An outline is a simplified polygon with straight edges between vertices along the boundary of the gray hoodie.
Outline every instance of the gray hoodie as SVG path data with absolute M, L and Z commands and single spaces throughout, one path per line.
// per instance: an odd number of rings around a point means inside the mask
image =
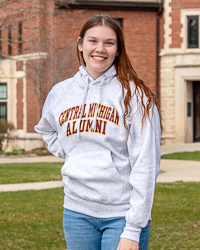
M 130 131 L 130 135 L 126 130 L 123 123 L 123 115 L 125 111 L 122 95 L 122 89 L 121 84 L 117 79 L 114 65 L 105 73 L 95 80 L 88 75 L 85 68 L 81 66 L 75 76 L 59 83 L 54 86 L 48 95 L 43 108 L 42 117 L 35 129 L 38 133 L 42 133 L 43 139 L 48 145 L 48 150 L 55 156 L 65 158 L 65 162 L 61 170 L 63 181 L 65 185 L 64 190 L 65 194 L 64 203 L 65 208 L 94 217 L 103 218 L 122 216 L 126 216 L 126 225 L 121 237 L 131 239 L 139 242 L 140 233 L 142 228 L 146 226 L 151 217 L 151 212 L 154 196 L 155 184 L 157 176 L 159 172 L 160 158 L 160 138 L 161 134 L 160 129 L 159 115 L 155 106 L 150 112 L 151 123 L 148 118 L 142 127 L 142 118 L 138 108 L 136 97 L 132 96 L 131 103 L 132 111 L 126 122 Z M 144 98 L 145 103 L 147 98 Z

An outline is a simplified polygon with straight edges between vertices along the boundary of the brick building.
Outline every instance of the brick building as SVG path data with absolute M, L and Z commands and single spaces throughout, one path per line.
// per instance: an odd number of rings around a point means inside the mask
M 197 39 L 199 35 L 199 5 L 198 1 L 181 1 L 165 0 L 164 4 L 158 0 L 137 1 L 133 0 L 121 1 L 116 0 L 104 1 L 92 1 L 46 0 L 20 1 L 0 1 L 0 96 L 0 118 L 13 122 L 16 128 L 15 134 L 17 138 L 11 147 L 29 149 L 44 146 L 40 136 L 34 132 L 34 126 L 40 119 L 42 106 L 47 93 L 54 84 L 73 75 L 77 71 L 79 66 L 76 54 L 76 43 L 80 28 L 85 21 L 91 16 L 98 13 L 106 13 L 118 19 L 123 28 L 128 52 L 130 59 L 140 78 L 142 78 L 154 92 L 160 95 L 165 129 L 162 139 L 164 144 L 178 141 L 185 142 L 191 142 L 195 138 L 190 134 L 198 130 L 193 109 L 198 112 L 194 104 L 193 95 L 199 87 L 199 39 Z M 196 28 L 192 27 L 193 22 Z
M 160 67 L 160 90 L 161 104 L 164 124 L 166 132 L 163 134 L 162 138 L 164 143 L 184 142 L 200 142 L 200 38 L 200 2 L 197 0 L 188 1 L 184 0 L 164 0 L 164 10 L 162 18 L 161 33 Z
M 27 150 L 34 148 L 43 146 L 41 136 L 34 132 L 34 125 L 38 123 L 41 113 L 41 109 L 46 95 L 52 86 L 57 82 L 71 76 L 77 71 L 79 66 L 76 54 L 76 42 L 82 24 L 91 16 L 98 13 L 106 13 L 118 19 L 123 28 L 128 52 L 132 63 L 141 78 L 151 87 L 155 93 L 158 89 L 158 74 L 156 74 L 158 67 L 158 58 L 157 54 L 158 36 L 157 21 L 162 8 L 162 3 L 156 0 L 139 1 L 69 1 L 65 0 L 59 1 L 46 1 L 42 0 L 24 1 L 0 1 L 0 19 L 1 35 L 0 50 L 1 54 L 0 67 L 0 118 L 13 122 L 16 128 L 16 134 L 17 138 L 11 146 L 15 148 L 23 148 Z

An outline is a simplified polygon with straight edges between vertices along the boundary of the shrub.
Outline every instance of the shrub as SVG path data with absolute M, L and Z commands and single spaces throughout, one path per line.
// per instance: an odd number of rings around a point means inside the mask
M 0 119 L 0 151 L 3 151 L 3 145 L 6 149 L 6 146 L 7 148 L 10 142 L 13 138 L 12 136 L 11 138 L 11 133 L 15 128 L 13 124 Z
M 25 149 L 20 149 L 17 151 L 21 154 L 25 154 Z
M 6 152 L 5 155 L 8 156 L 12 155 L 12 152 Z
M 14 150 L 10 153 L 13 155 L 18 155 L 18 150 Z

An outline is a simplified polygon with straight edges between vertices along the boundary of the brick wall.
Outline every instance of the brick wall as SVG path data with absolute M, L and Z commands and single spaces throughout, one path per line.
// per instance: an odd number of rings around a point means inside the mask
M 160 27 L 159 31 L 160 31 L 159 41 L 160 45 L 159 50 L 162 51 L 160 50 L 164 48 L 164 21 L 165 23 L 164 16 L 164 10 L 160 16 Z
M 24 119 L 23 114 L 23 79 L 21 78 L 19 79 L 17 79 L 17 129 L 23 129 L 23 117 Z
M 19 33 L 19 22 L 22 22 L 22 40 L 23 54 L 37 52 L 41 50 L 40 37 L 40 18 L 42 10 L 40 7 L 40 0 L 26 1 L 27 0 L 21 1 L 14 1 L 5 1 L 0 4 L 0 27 L 2 30 L 2 54 L 7 57 L 8 53 L 8 26 L 11 25 L 12 27 L 12 55 L 18 55 Z
M 44 91 L 46 94 L 45 88 L 46 90 L 46 85 L 44 81 L 44 73 L 45 69 L 44 68 L 44 64 L 42 59 L 36 59 L 34 60 L 29 60 L 26 64 L 26 77 L 27 75 L 26 82 L 26 94 L 27 104 L 26 102 L 27 108 L 27 132 L 35 132 L 34 127 L 38 122 L 41 116 L 41 111 L 43 103 L 42 98 Z
M 76 10 L 62 9 L 56 11 L 55 21 L 56 31 L 55 35 L 56 39 L 56 46 L 66 48 L 57 53 L 57 65 L 64 59 L 63 55 L 67 57 L 65 66 L 62 72 L 62 79 L 73 75 L 77 71 L 78 65 L 76 54 L 76 43 L 79 32 L 82 25 L 89 17 L 98 13 L 105 13 L 117 18 L 123 18 L 124 35 L 128 54 L 132 63 L 140 78 L 144 80 L 151 89 L 156 93 L 156 12 L 146 11 L 120 11 L 88 10 Z
M 12 55 L 18 55 L 18 22 L 22 20 L 23 54 L 39 52 L 47 52 L 47 58 L 44 62 L 43 67 L 31 74 L 31 78 L 27 76 L 26 82 L 27 114 L 27 132 L 34 132 L 34 125 L 38 123 L 41 113 L 41 106 L 42 100 L 38 101 L 38 95 L 35 94 L 36 90 L 35 86 L 38 84 L 38 78 L 41 78 L 40 88 L 44 91 L 48 92 L 55 83 L 72 76 L 77 72 L 79 66 L 76 51 L 77 39 L 82 24 L 90 17 L 98 13 L 105 13 L 117 18 L 122 18 L 126 45 L 128 54 L 131 61 L 140 78 L 144 80 L 151 89 L 156 93 L 156 12 L 152 11 L 129 11 L 111 10 L 107 11 L 103 10 L 63 9 L 59 9 L 54 6 L 54 0 L 47 1 L 37 0 L 30 1 L 24 0 L 25 1 L 15 2 L 5 8 L 0 8 L 0 26 L 7 15 L 5 25 L 12 24 L 13 28 L 13 48 Z M 18 81 L 17 88 L 17 98 L 18 102 L 17 111 L 17 124 L 18 128 L 22 128 L 23 124 L 21 118 L 23 105 L 21 99 L 22 92 L 21 87 L 21 80 Z M 6 56 L 8 53 L 8 44 L 5 40 L 2 45 L 2 51 Z M 6 26 L 1 35 L 5 38 L 7 37 Z M 29 74 L 30 67 L 26 73 Z
M 182 26 L 180 22 L 180 10 L 183 9 L 195 9 L 200 8 L 200 1 L 198 0 L 189 1 L 187 0 L 172 0 L 172 3 L 170 4 L 172 8 L 172 14 L 171 12 L 172 21 L 172 25 L 169 27 L 172 28 L 172 43 L 170 46 L 170 48 L 181 48 L 182 39 L 180 36 L 180 34 Z

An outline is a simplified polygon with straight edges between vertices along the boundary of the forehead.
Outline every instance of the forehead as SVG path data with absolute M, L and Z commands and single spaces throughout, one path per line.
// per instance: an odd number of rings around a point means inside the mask
M 85 34 L 85 38 L 94 37 L 102 39 L 112 39 L 117 40 L 117 36 L 114 30 L 111 28 L 107 26 L 95 26 L 87 30 Z

